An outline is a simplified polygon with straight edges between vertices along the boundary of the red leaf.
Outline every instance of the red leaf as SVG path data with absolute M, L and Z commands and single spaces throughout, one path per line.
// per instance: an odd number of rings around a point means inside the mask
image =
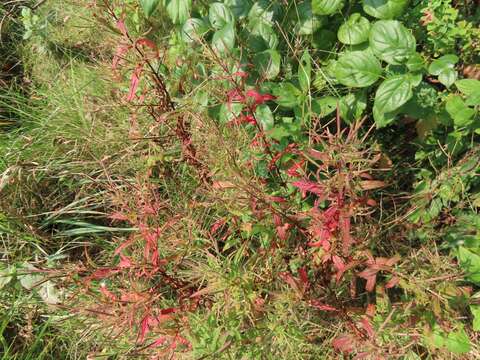
M 305 268 L 306 267 L 301 267 L 303 268 L 298 269 L 299 276 L 301 281 L 304 286 L 304 288 L 308 288 L 309 286 L 309 281 L 307 272 Z
M 154 348 L 159 347 L 163 345 L 167 342 L 167 337 L 163 336 L 162 336 L 156 340 L 149 346 Z
M 129 93 L 127 97 L 127 101 L 133 101 L 135 97 L 137 89 L 138 89 L 140 78 L 143 68 L 143 67 L 140 63 L 135 69 L 132 74 L 131 78 L 130 87 Z
M 293 182 L 292 185 L 296 187 L 302 191 L 302 196 L 305 197 L 307 192 L 313 193 L 317 195 L 323 195 L 325 188 L 319 184 L 308 180 L 298 180 L 300 181 Z
M 116 296 L 106 288 L 106 285 L 102 283 L 100 286 L 100 292 L 108 299 L 114 301 L 116 301 Z
M 399 283 L 400 279 L 396 276 L 394 276 L 386 283 L 385 288 L 387 288 L 387 289 L 395 287 Z
M 128 217 L 125 215 L 119 212 L 115 212 L 108 217 L 113 220 L 124 221 L 128 220 Z
M 298 177 L 303 176 L 297 171 L 303 167 L 305 160 L 301 160 L 301 161 L 294 164 L 286 171 L 289 176 L 294 177 Z
M 112 70 L 116 70 L 120 62 L 124 56 L 128 51 L 130 47 L 128 45 L 122 44 L 117 47 L 115 54 L 113 58 L 112 65 Z
M 368 319 L 369 318 L 363 317 L 360 321 L 360 323 L 362 327 L 366 332 L 369 338 L 373 339 L 375 336 L 375 332 L 373 328 L 373 327 Z
M 286 201 L 287 200 L 282 197 L 276 196 L 269 196 L 268 199 L 273 202 L 278 203 L 285 203 Z
M 237 76 L 243 78 L 249 77 L 248 76 L 248 74 L 246 72 L 242 71 L 238 71 L 234 73 L 233 72 L 232 76 Z
M 141 343 L 143 343 L 144 340 L 149 331 L 149 326 L 150 316 L 148 315 L 146 316 L 145 316 L 141 322 L 140 326 L 139 341 Z
M 323 311 L 335 311 L 333 312 L 339 311 L 339 310 L 332 306 L 325 304 L 324 304 L 317 300 L 311 300 L 310 303 L 311 306 Z
M 118 266 L 119 268 L 124 269 L 131 268 L 133 265 L 132 261 L 127 257 L 121 254 L 120 253 L 120 257 L 121 259 Z
M 270 94 L 261 94 L 257 91 L 252 89 L 253 90 L 248 90 L 246 93 L 246 97 L 248 97 L 253 98 L 256 105 L 262 104 L 267 101 L 276 99 L 276 97 Z
M 127 31 L 124 21 L 121 19 L 119 19 L 116 24 L 117 26 L 117 27 L 124 36 L 127 36 Z
M 332 344 L 334 348 L 338 351 L 346 353 L 351 353 L 354 349 L 354 345 L 352 339 L 349 335 L 340 335 L 332 341 Z
M 211 226 L 210 233 L 212 235 L 216 233 L 219 229 L 225 225 L 226 221 L 223 219 L 219 219 Z
M 144 38 L 143 38 L 136 40 L 136 44 L 139 45 L 146 46 L 154 50 L 157 50 L 157 48 L 156 44 L 152 41 L 148 39 Z
M 344 257 L 349 255 L 351 246 L 353 242 L 351 236 L 350 231 L 351 233 L 351 228 L 350 217 L 342 216 L 341 216 L 339 220 L 339 225 L 343 240 L 343 253 Z

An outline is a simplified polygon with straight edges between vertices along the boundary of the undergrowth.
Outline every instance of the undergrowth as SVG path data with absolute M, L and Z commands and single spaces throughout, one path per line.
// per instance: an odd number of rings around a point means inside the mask
M 0 353 L 3 359 L 471 359 L 479 358 L 480 303 L 479 132 L 478 28 L 479 10 L 475 1 L 347 1 L 327 0 L 193 2 L 189 0 L 49 1 L 13 1 L 0 5 L 2 70 L 0 77 Z

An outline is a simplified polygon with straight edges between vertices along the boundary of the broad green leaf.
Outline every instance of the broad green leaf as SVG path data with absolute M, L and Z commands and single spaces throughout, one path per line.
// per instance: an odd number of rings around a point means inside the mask
M 247 16 L 252 6 L 252 2 L 249 0 L 225 0 L 224 3 L 227 7 L 228 6 L 232 13 L 237 19 L 241 19 Z
M 160 3 L 160 0 L 140 0 L 140 5 L 142 8 L 147 18 L 151 16 L 154 12 Z
M 413 71 L 419 71 L 423 69 L 425 65 L 425 62 L 422 56 L 418 53 L 413 53 L 409 58 L 406 63 L 408 70 Z
M 307 50 L 305 50 L 299 62 L 298 75 L 300 86 L 303 92 L 306 93 L 309 91 L 311 83 L 311 59 L 309 54 Z
M 233 14 L 230 9 L 223 4 L 218 2 L 210 4 L 209 11 L 209 20 L 212 26 L 216 29 L 222 29 L 226 25 L 233 22 L 234 19 Z
M 326 18 L 324 17 L 314 15 L 312 11 L 311 1 L 304 1 L 296 7 L 292 7 L 291 13 L 291 17 L 295 23 L 295 27 L 294 31 L 299 35 L 311 35 L 316 31 L 326 22 Z
M 363 51 L 354 51 L 343 54 L 338 60 L 334 69 L 334 73 L 337 80 L 343 85 L 351 87 L 366 87 L 371 85 L 378 80 L 382 71 L 381 64 L 371 52 L 367 50 Z
M 446 69 L 439 74 L 438 79 L 440 82 L 448 88 L 455 82 L 457 77 L 457 73 L 455 70 L 451 69 Z
M 212 45 L 213 49 L 222 54 L 227 53 L 233 49 L 235 45 L 235 29 L 233 23 L 228 23 L 221 29 L 216 31 L 213 36 L 212 41 Z
M 182 39 L 188 43 L 192 43 L 200 39 L 208 32 L 209 28 L 205 21 L 202 19 L 194 18 L 190 18 L 184 23 L 182 30 Z
M 473 120 L 473 115 L 475 114 L 475 110 L 467 106 L 464 102 L 461 97 L 457 95 L 453 95 L 448 98 L 446 102 L 446 110 L 451 117 L 453 118 L 455 126 L 460 127 L 467 126 L 471 124 Z
M 459 91 L 468 97 L 465 101 L 466 105 L 473 106 L 480 105 L 480 81 L 475 79 L 464 79 L 454 82 Z
M 407 75 L 395 75 L 384 80 L 377 89 L 374 102 L 374 106 L 381 112 L 391 112 L 398 109 L 404 104 L 413 96 L 411 78 Z
M 480 81 L 475 79 L 463 79 L 455 82 L 455 84 L 459 91 L 466 95 L 470 95 L 479 94 L 480 92 Z
M 330 114 L 335 111 L 339 102 L 338 98 L 331 96 L 327 96 L 320 99 L 316 99 L 312 101 L 312 111 L 319 115 L 320 117 L 324 117 Z
M 397 65 L 405 63 L 415 52 L 416 44 L 416 40 L 409 30 L 402 25 L 399 21 L 393 20 L 380 20 L 373 24 L 369 38 L 370 45 L 376 56 L 390 64 Z
M 444 71 L 448 69 L 454 69 L 455 65 L 458 61 L 459 59 L 456 55 L 452 54 L 448 54 L 443 56 L 438 59 L 434 60 L 430 65 L 428 69 L 428 70 L 431 75 L 438 76 Z
M 271 25 L 263 22 L 258 22 L 251 30 L 248 39 L 248 43 L 250 48 L 255 52 L 260 52 L 269 49 L 275 49 L 278 44 L 278 36 L 274 31 Z
M 355 94 L 351 93 L 345 96 L 340 99 L 339 104 L 340 115 L 342 119 L 347 123 L 351 123 L 356 120 L 360 118 L 365 110 L 367 105 L 367 98 L 365 89 L 355 92 Z
M 448 336 L 446 340 L 446 346 L 448 350 L 452 352 L 458 354 L 468 353 L 471 349 L 470 339 L 463 328 L 461 330 L 453 332 L 449 332 Z
M 384 112 L 379 109 L 375 106 L 374 105 L 372 110 L 373 114 L 373 115 L 377 128 L 381 128 L 386 126 L 390 124 L 395 121 L 397 114 L 398 116 L 398 111 L 388 112 Z
M 280 71 L 281 57 L 277 50 L 270 49 L 256 54 L 253 60 L 253 62 L 264 78 L 269 80 L 273 79 L 278 75 Z
M 392 19 L 396 18 L 403 13 L 409 1 L 407 0 L 363 0 L 363 8 L 366 13 L 372 16 L 383 20 Z
M 12 279 L 15 272 L 15 268 L 10 267 L 6 267 L 8 268 L 0 269 L 0 290 L 9 283 Z
M 273 26 L 273 21 L 275 14 L 275 9 L 273 6 L 269 6 L 268 2 L 257 1 L 253 5 L 250 10 L 248 15 L 249 23 L 249 28 L 256 25 L 259 21 Z
M 472 313 L 473 317 L 473 330 L 476 331 L 480 331 L 480 305 L 470 305 L 470 309 Z
M 181 24 L 185 22 L 190 16 L 191 4 L 192 0 L 169 0 L 166 7 L 167 12 L 173 23 L 177 24 Z
M 458 250 L 458 257 L 460 264 L 462 268 L 466 273 L 466 279 L 471 281 L 477 285 L 480 285 L 480 256 L 461 246 Z
M 343 0 L 312 0 L 312 10 L 314 14 L 321 15 L 329 15 L 334 13 L 340 10 L 343 6 Z
M 360 44 L 368 40 L 368 37 L 370 29 L 370 24 L 369 20 L 362 16 L 358 13 L 353 13 L 345 23 L 341 25 L 339 29 L 337 34 L 338 38 L 341 42 L 345 44 L 352 45 Z
M 303 102 L 303 95 L 300 89 L 299 89 L 289 82 L 282 82 L 276 86 L 273 90 L 273 94 L 276 98 L 275 102 L 281 106 L 288 108 L 293 108 Z
M 255 116 L 257 120 L 258 120 L 264 131 L 268 131 L 274 128 L 274 118 L 272 113 L 271 110 L 268 105 L 263 104 L 263 105 L 258 106 L 255 111 Z

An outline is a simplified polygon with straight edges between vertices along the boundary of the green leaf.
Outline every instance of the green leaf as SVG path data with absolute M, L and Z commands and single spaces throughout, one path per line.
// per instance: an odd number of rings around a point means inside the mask
M 12 279 L 15 272 L 15 268 L 11 267 L 6 267 L 8 268 L 0 269 L 0 290 L 8 284 Z
M 339 102 L 338 98 L 331 96 L 325 96 L 327 97 L 323 97 L 320 99 L 316 99 L 312 101 L 312 111 L 317 114 L 321 117 L 324 117 L 330 114 L 336 110 L 338 102 Z
M 154 12 L 160 3 L 160 0 L 140 0 L 140 5 L 142 8 L 147 18 L 151 16 Z
M 299 62 L 298 75 L 300 86 L 303 92 L 306 93 L 309 91 L 311 83 L 311 59 L 309 54 L 307 50 L 305 50 Z
M 473 317 L 473 330 L 476 331 L 480 331 L 480 305 L 470 305 L 470 309 L 472 313 Z
M 353 13 L 345 23 L 341 25 L 339 29 L 337 34 L 338 38 L 341 42 L 345 44 L 352 45 L 360 44 L 368 40 L 368 36 L 370 29 L 370 24 L 369 20 L 362 16 L 358 13 Z
M 299 35 L 312 35 L 316 31 L 326 22 L 326 18 L 314 15 L 312 9 L 311 1 L 305 1 L 301 3 L 296 7 L 293 7 L 291 13 L 292 13 L 291 17 L 295 23 L 295 27 L 294 31 Z
M 464 329 L 454 332 L 449 332 L 448 336 L 446 340 L 446 346 L 448 350 L 452 352 L 457 354 L 461 354 L 469 352 L 471 348 L 470 340 Z
M 438 77 L 438 80 L 444 85 L 448 88 L 456 81 L 457 77 L 457 73 L 455 70 L 451 69 L 447 69 L 443 71 L 442 71 Z
M 345 122 L 350 123 L 360 118 L 365 110 L 367 105 L 367 98 L 365 90 L 361 90 L 355 93 L 351 93 L 341 98 L 339 102 L 339 109 L 341 117 Z
M 446 102 L 446 110 L 453 119 L 454 121 L 454 125 L 458 127 L 468 126 L 472 123 L 474 114 L 475 114 L 475 110 L 467 106 L 464 102 L 461 97 L 457 95 L 453 95 L 448 98 Z
M 480 81 L 475 79 L 463 79 L 455 82 L 456 87 L 460 90 L 459 91 L 467 96 L 466 105 L 473 106 L 480 105 Z
M 268 105 L 263 104 L 263 105 L 258 106 L 255 111 L 255 116 L 257 120 L 258 120 L 264 131 L 268 131 L 274 128 L 274 118 L 272 113 L 271 110 Z
M 453 54 L 449 54 L 443 56 L 438 59 L 434 60 L 430 65 L 428 69 L 428 70 L 431 75 L 438 76 L 444 71 L 448 69 L 454 69 L 455 65 L 458 61 L 459 60 L 457 56 Z
M 18 271 L 17 277 L 23 287 L 28 290 L 32 290 L 35 287 L 41 284 L 41 282 L 46 278 L 41 274 L 39 273 L 37 268 L 30 264 L 25 262 Z
M 382 112 L 391 112 L 399 108 L 409 100 L 413 96 L 411 78 L 407 75 L 395 75 L 384 80 L 377 89 L 374 102 L 375 107 Z
M 374 17 L 385 20 L 389 19 L 393 19 L 397 17 L 403 13 L 409 1 L 407 0 L 364 0 L 363 4 L 363 8 L 366 13 Z
M 233 49 L 235 45 L 235 29 L 233 23 L 228 23 L 221 29 L 216 31 L 213 36 L 212 41 L 212 48 L 221 54 L 227 53 Z
M 191 0 L 169 0 L 166 7 L 167 12 L 169 16 L 174 24 L 181 24 L 185 22 L 189 18 L 190 14 L 191 6 Z
M 273 95 L 277 97 L 275 102 L 281 106 L 288 108 L 293 108 L 303 102 L 303 95 L 300 89 L 299 89 L 289 82 L 282 82 L 276 86 L 273 90 Z
M 399 21 L 393 20 L 380 20 L 373 24 L 369 37 L 370 45 L 376 56 L 390 64 L 396 65 L 400 65 L 406 62 L 415 52 L 416 44 L 416 40 L 409 30 L 402 25 Z
M 252 6 L 252 2 L 249 0 L 225 0 L 224 3 L 227 7 L 228 6 L 235 18 L 240 19 L 246 17 Z
M 216 29 L 222 29 L 226 25 L 234 21 L 233 14 L 230 9 L 223 4 L 218 2 L 210 4 L 209 11 L 209 20 L 212 26 Z
M 281 58 L 277 50 L 270 49 L 259 53 L 254 56 L 253 62 L 262 75 L 264 77 L 269 80 L 273 79 L 279 74 L 280 70 Z
M 343 6 L 343 0 L 312 0 L 312 9 L 314 14 L 321 15 L 329 15 L 334 13 L 340 10 Z
M 378 80 L 382 71 L 381 64 L 371 52 L 367 50 L 362 51 L 354 51 L 346 53 L 339 58 L 335 66 L 334 71 L 335 76 L 341 84 L 351 87 L 366 87 L 371 85 Z
M 248 39 L 248 43 L 250 48 L 255 52 L 260 52 L 269 49 L 275 49 L 278 44 L 278 37 L 275 33 L 271 25 L 263 22 L 258 22 L 251 30 Z
M 413 53 L 409 58 L 406 63 L 408 70 L 413 71 L 419 71 L 423 69 L 425 65 L 425 62 L 422 56 L 418 53 Z
M 455 82 L 455 84 L 459 91 L 466 95 L 470 95 L 479 94 L 480 92 L 480 81 L 475 79 L 463 79 Z
M 182 39 L 188 43 L 192 43 L 200 39 L 208 32 L 209 28 L 205 21 L 202 19 L 194 18 L 190 18 L 184 23 L 182 30 Z
M 458 257 L 460 264 L 462 268 L 466 273 L 466 279 L 471 281 L 477 285 L 480 285 L 480 256 L 476 254 L 461 246 L 458 250 Z

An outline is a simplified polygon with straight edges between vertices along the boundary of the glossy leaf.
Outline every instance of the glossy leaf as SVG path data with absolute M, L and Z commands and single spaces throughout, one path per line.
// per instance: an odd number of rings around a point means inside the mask
M 458 61 L 459 60 L 457 56 L 453 54 L 449 54 L 441 57 L 433 61 L 430 65 L 428 69 L 429 73 L 432 75 L 436 76 L 440 75 L 443 71 L 450 69 L 454 69 L 455 65 Z
M 259 53 L 254 56 L 253 62 L 257 69 L 264 78 L 270 80 L 275 78 L 279 74 L 280 70 L 280 66 L 281 58 L 279 53 L 276 50 L 270 49 Z
M 313 14 L 311 1 L 304 1 L 296 7 L 292 8 L 292 18 L 295 23 L 295 27 L 294 31 L 299 35 L 311 35 L 316 31 L 326 22 L 326 18 L 321 16 L 317 16 Z
M 338 38 L 341 42 L 345 44 L 352 45 L 360 44 L 368 40 L 369 33 L 370 29 L 370 24 L 369 20 L 362 16 L 358 13 L 353 13 L 345 23 L 341 25 L 339 29 L 337 34 Z
M 166 9 L 168 14 L 170 18 L 174 24 L 181 24 L 185 22 L 189 18 L 192 2 L 192 0 L 170 0 L 167 2 Z
M 396 75 L 396 76 L 392 76 L 384 80 L 377 89 L 375 97 L 374 105 L 380 112 L 391 112 L 399 108 L 409 100 L 413 96 L 412 85 L 409 75 Z
M 458 257 L 460 264 L 462 268 L 466 273 L 466 279 L 471 281 L 477 285 L 480 285 L 480 256 L 469 250 L 464 247 L 460 246 L 458 252 Z
M 370 51 L 366 50 L 364 51 L 354 51 L 346 53 L 339 58 L 334 68 L 334 73 L 337 80 L 343 85 L 353 87 L 366 87 L 371 85 L 378 80 L 382 71 L 380 63 Z
M 470 340 L 464 329 L 462 329 L 457 331 L 449 332 L 445 343 L 448 350 L 454 353 L 459 354 L 468 353 L 471 349 L 471 345 Z
M 232 22 L 234 18 L 232 13 L 230 9 L 223 4 L 218 2 L 210 4 L 209 11 L 209 20 L 212 26 L 216 29 L 222 29 L 226 25 Z
M 222 54 L 227 53 L 233 49 L 235 45 L 235 32 L 234 25 L 231 23 L 225 25 L 222 29 L 216 31 L 213 36 L 212 41 L 212 47 L 218 52 Z
M 334 13 L 340 10 L 343 6 L 343 0 L 312 0 L 312 10 L 314 14 L 321 15 L 329 15 Z
M 404 63 L 415 53 L 416 41 L 414 37 L 408 29 L 403 26 L 403 24 L 398 21 L 392 20 L 379 20 L 372 27 L 369 38 L 370 45 L 376 56 L 390 64 L 399 65 Z
M 455 126 L 460 127 L 467 126 L 472 123 L 474 114 L 475 114 L 475 110 L 467 106 L 464 102 L 461 97 L 457 95 L 453 95 L 448 98 L 446 104 L 446 110 L 453 119 Z
M 363 8 L 366 13 L 376 18 L 384 20 L 393 19 L 397 17 L 403 13 L 409 1 L 407 0 L 363 0 Z
M 209 28 L 205 21 L 202 19 L 194 18 L 190 18 L 184 23 L 182 30 L 182 39 L 188 43 L 192 43 L 196 41 L 201 38 L 208 32 Z
M 268 131 L 272 129 L 274 126 L 274 118 L 271 110 L 268 105 L 261 105 L 256 108 L 255 115 L 256 118 L 259 123 L 264 131 Z
M 299 89 L 289 82 L 281 83 L 273 89 L 273 94 L 278 98 L 274 101 L 281 106 L 288 108 L 292 108 L 298 105 L 302 102 L 303 95 L 300 89 Z

